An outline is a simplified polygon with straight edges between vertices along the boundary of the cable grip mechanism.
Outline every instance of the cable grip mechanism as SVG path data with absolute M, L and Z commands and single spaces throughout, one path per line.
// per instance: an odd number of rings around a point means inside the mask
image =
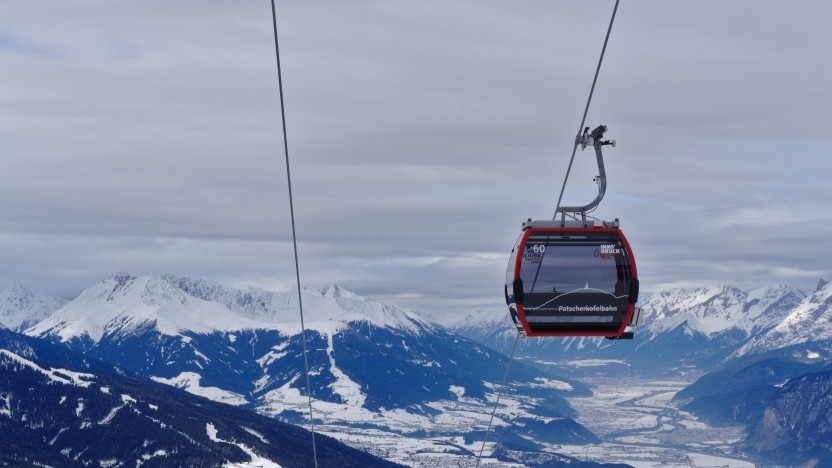
M 604 146 L 609 145 L 615 148 L 616 144 L 616 140 L 601 140 L 607 131 L 606 125 L 598 125 L 590 134 L 589 129 L 591 127 L 585 127 L 582 135 L 580 134 L 576 136 L 576 145 L 579 145 L 583 151 L 588 146 L 595 146 L 595 142 L 600 140 L 600 145 Z

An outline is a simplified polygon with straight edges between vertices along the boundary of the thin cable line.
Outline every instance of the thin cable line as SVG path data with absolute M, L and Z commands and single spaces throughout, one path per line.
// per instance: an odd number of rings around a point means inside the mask
M 288 189 L 293 242 L 297 287 L 298 302 L 300 314 L 304 364 L 308 397 L 309 419 L 310 430 L 312 435 L 312 443 L 314 463 L 315 468 L 318 467 L 312 402 L 306 336 L 303 312 L 296 231 L 290 170 L 286 122 L 280 58 L 275 4 L 274 0 L 271 1 L 276 62 L 277 67 L 282 127 L 283 137 Z
M 590 104 L 594 91 L 605 52 L 619 3 L 619 0 L 616 0 L 602 49 L 596 69 L 592 84 L 578 132 L 576 138 L 568 167 L 560 193 L 553 218 L 555 221 L 557 218 L 557 212 L 560 207 L 566 184 L 571 170 L 578 145 L 578 140 L 584 127 Z
M 509 373 L 510 366 L 514 357 L 516 348 L 520 335 L 519 329 L 515 338 L 511 353 L 506 365 L 502 381 L 498 390 L 497 398 L 493 407 L 486 433 L 477 458 L 476 468 L 478 468 L 480 464 L 483 451 L 486 444 L 489 439 L 491 428 L 499 402 L 502 395 L 506 380 Z

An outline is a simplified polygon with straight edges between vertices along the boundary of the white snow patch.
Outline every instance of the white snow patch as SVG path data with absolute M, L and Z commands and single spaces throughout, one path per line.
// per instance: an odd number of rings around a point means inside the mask
M 1 395 L 0 396 L 0 401 L 3 405 L 0 409 L 0 415 L 11 417 L 11 393 L 6 393 Z
M 628 365 L 628 363 L 622 360 L 612 359 L 585 359 L 581 360 L 573 360 L 562 362 L 535 361 L 541 364 L 548 365 L 559 365 L 564 364 L 569 366 L 578 368 L 589 367 L 594 367 L 611 365 L 613 364 Z
M 261 367 L 265 367 L 272 364 L 274 361 L 280 359 L 288 354 L 282 350 L 287 348 L 289 344 L 288 340 L 274 347 L 268 352 L 264 355 L 256 360 L 256 361 Z
M 47 370 L 41 367 L 35 363 L 5 349 L 0 349 L 0 356 L 4 356 L 16 362 L 32 369 L 47 376 L 51 381 L 67 385 L 72 385 L 85 388 L 91 385 L 95 377 L 94 375 L 71 371 L 59 368 L 51 368 Z
M 259 456 L 255 453 L 249 447 L 244 444 L 224 440 L 219 438 L 217 428 L 211 423 L 206 423 L 206 431 L 208 436 L 211 441 L 225 443 L 236 446 L 249 456 L 252 458 L 249 462 L 231 463 L 226 463 L 223 467 L 234 468 L 281 468 L 280 465 L 268 459 Z
M 102 387 L 100 387 L 100 389 L 101 393 L 108 394 L 110 393 L 110 389 L 108 387 L 104 386 Z
M 458 400 L 459 399 L 463 397 L 465 392 L 465 388 L 461 386 L 451 385 L 450 386 L 449 391 L 457 396 Z
M 153 458 L 162 457 L 167 457 L 168 453 L 164 450 L 160 449 L 151 454 L 142 454 L 140 458 L 136 463 L 136 466 L 139 467 L 145 462 Z
M 566 382 L 544 378 L 538 377 L 534 380 L 540 384 L 534 384 L 531 386 L 539 387 L 550 388 L 558 390 L 567 391 L 571 391 L 574 389 L 572 385 Z
M 114 407 L 103 419 L 98 422 L 99 425 L 105 425 L 109 424 L 118 412 L 118 411 L 122 409 L 125 405 L 121 405 L 123 406 Z
M 245 426 L 240 426 L 242 429 L 260 439 L 261 441 L 262 442 L 266 444 L 270 443 L 262 434 L 252 429 Z
M 206 426 L 206 431 L 208 436 L 211 441 L 219 442 L 223 441 L 219 439 L 217 437 L 218 432 L 216 428 L 213 423 L 207 423 Z
M 754 468 L 755 464 L 750 462 L 734 459 L 698 453 L 687 453 L 688 457 L 692 460 L 691 466 L 716 466 L 734 468 Z
M 249 462 L 229 463 L 224 464 L 224 468 L 281 468 L 280 465 L 268 459 L 259 456 L 255 453 L 247 446 L 243 444 L 234 444 L 252 458 Z
M 57 434 L 50 440 L 49 445 L 52 446 L 54 445 L 60 435 L 68 429 L 66 428 L 61 428 Z
M 211 362 L 211 360 L 197 349 L 193 346 L 191 346 L 191 347 L 193 351 L 196 355 L 204 360 L 204 362 L 209 363 Z M 199 367 L 202 368 L 201 364 Z M 198 362 L 197 365 L 199 365 Z
M 183 389 L 190 393 L 200 396 L 208 398 L 215 401 L 233 405 L 242 405 L 248 403 L 244 396 L 233 392 L 216 387 L 204 387 L 200 386 L 201 376 L 193 372 L 182 372 L 177 376 L 169 379 L 155 376 L 151 376 L 151 379 L 157 382 Z
M 361 391 L 360 385 L 353 381 L 337 367 L 334 356 L 334 344 L 332 334 L 327 335 L 327 353 L 330 363 L 330 370 L 336 380 L 329 386 L 335 394 L 339 395 L 348 406 L 357 407 L 363 407 L 366 397 Z
M 807 351 L 807 359 L 810 359 L 815 360 L 820 358 L 820 354 L 816 352 L 812 351 Z

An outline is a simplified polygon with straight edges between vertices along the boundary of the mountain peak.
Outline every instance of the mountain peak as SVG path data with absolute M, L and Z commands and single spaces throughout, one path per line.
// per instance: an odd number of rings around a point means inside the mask
M 33 325 L 47 317 L 66 303 L 65 299 L 41 293 L 21 284 L 12 284 L 0 289 L 0 322 L 7 328 L 20 331 Z
M 800 291 L 789 285 L 774 285 L 756 289 L 749 292 L 732 285 L 720 285 L 692 288 L 672 288 L 649 294 L 645 294 L 639 302 L 641 307 L 652 314 L 645 318 L 646 329 L 652 336 L 684 325 L 686 333 L 697 333 L 708 336 L 734 329 L 742 331 L 748 337 L 754 329 L 769 328 L 779 322 L 792 307 L 805 297 Z
M 334 283 L 321 291 L 323 297 L 332 298 L 342 297 L 343 298 L 355 300 L 364 300 L 366 299 L 351 291 L 345 289 Z
M 820 278 L 816 286 L 815 291 L 815 292 L 819 291 L 825 287 L 829 284 L 829 281 Z
M 220 330 L 234 330 L 263 327 L 258 323 L 241 316 L 218 303 L 203 300 L 185 292 L 166 276 L 145 276 L 137 277 L 120 273 L 111 276 L 82 291 L 77 298 L 67 304 L 48 318 L 27 330 L 27 334 L 36 336 L 57 335 L 63 341 L 86 335 L 96 343 L 105 335 L 123 334 L 152 325 L 163 334 L 175 336 L 184 331 L 207 333 Z
M 62 342 L 85 336 L 97 343 L 106 335 L 128 335 L 134 331 L 152 327 L 166 335 L 177 336 L 185 332 L 206 333 L 247 329 L 279 329 L 291 334 L 300 331 L 297 289 L 290 288 L 274 292 L 253 288 L 244 291 L 228 287 L 212 281 L 176 277 L 171 275 L 135 276 L 125 273 L 117 273 L 82 291 L 77 298 L 59 310 L 52 316 L 27 330 L 27 334 L 35 336 L 58 336 Z M 426 328 L 432 327 L 433 323 L 394 305 L 374 302 L 334 284 L 322 290 L 308 287 L 301 288 L 306 326 L 324 332 L 330 332 L 350 322 L 366 322 L 379 327 L 393 328 L 417 334 Z
M 788 315 L 774 327 L 757 337 L 740 351 L 758 351 L 780 348 L 812 341 L 819 341 L 832 339 L 832 317 L 829 313 L 832 309 L 832 288 L 827 281 L 820 280 L 817 288 L 810 296 L 806 297 L 790 311 Z

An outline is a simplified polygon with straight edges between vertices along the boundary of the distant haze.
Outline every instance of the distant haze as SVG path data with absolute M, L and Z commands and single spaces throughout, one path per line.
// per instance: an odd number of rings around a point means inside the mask
M 340 284 L 363 295 L 436 314 L 464 314 L 473 309 L 500 309 L 506 256 L 525 218 L 551 218 L 614 2 L 476 1 L 278 2 L 278 11 L 302 282 L 314 285 Z M 118 270 L 136 275 L 166 273 L 269 288 L 295 281 L 269 2 L 153 1 L 137 3 L 65 1 L 57 3 L 3 2 L 0 13 L 0 285 L 18 283 L 66 297 Z M 828 139 L 832 113 L 832 61 L 827 59 L 832 38 L 832 4 L 825 2 L 621 2 L 587 125 L 607 124 L 617 147 L 606 149 L 609 191 L 596 216 L 619 219 L 635 250 L 643 289 L 728 282 L 746 289 L 785 281 L 811 292 L 818 277 L 832 277 L 828 237 L 832 230 L 832 163 Z M 563 202 L 578 205 L 594 198 L 592 153 L 580 151 Z

